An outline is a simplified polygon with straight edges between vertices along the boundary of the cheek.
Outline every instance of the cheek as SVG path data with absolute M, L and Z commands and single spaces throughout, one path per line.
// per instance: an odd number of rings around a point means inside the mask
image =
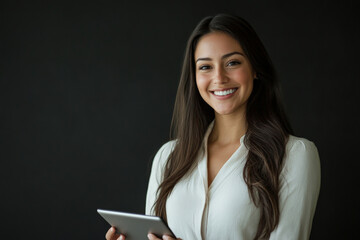
M 253 81 L 253 77 L 251 72 L 245 69 L 239 69 L 238 71 L 234 71 L 232 74 L 232 78 L 235 79 L 236 79 L 236 81 L 242 85 L 246 85 Z
M 207 78 L 204 77 L 200 75 L 196 75 L 196 81 L 197 87 L 200 92 L 205 91 L 206 91 L 208 86 L 208 82 Z

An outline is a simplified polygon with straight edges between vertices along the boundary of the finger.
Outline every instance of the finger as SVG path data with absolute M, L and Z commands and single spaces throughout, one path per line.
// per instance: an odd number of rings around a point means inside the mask
M 109 240 L 110 240 L 113 235 L 114 235 L 115 231 L 115 230 L 112 226 L 107 232 L 105 236 L 106 239 Z
M 120 236 L 117 234 L 116 233 L 116 229 L 113 227 L 111 227 L 107 232 L 105 236 L 106 239 L 109 240 L 113 240 L 118 239 L 116 238 Z
M 160 240 L 162 239 L 158 238 L 153 234 L 149 233 L 147 236 L 149 240 Z
M 175 240 L 175 239 L 167 235 L 163 235 L 162 238 L 164 240 Z
M 125 236 L 123 234 L 119 234 L 121 235 L 116 239 L 119 240 L 125 240 Z

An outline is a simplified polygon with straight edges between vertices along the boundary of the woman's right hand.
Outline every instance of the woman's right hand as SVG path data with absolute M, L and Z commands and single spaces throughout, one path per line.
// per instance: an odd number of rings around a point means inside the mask
M 116 229 L 113 227 L 111 227 L 107 232 L 105 236 L 106 239 L 109 240 L 125 240 L 125 236 L 121 234 L 116 234 Z

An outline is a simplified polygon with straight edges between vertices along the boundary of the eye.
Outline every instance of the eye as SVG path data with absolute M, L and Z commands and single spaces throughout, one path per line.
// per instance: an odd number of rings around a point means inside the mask
M 227 66 L 233 66 L 241 64 L 241 62 L 237 60 L 232 60 L 228 62 Z
M 197 69 L 202 70 L 208 70 L 212 68 L 208 65 L 202 65 Z

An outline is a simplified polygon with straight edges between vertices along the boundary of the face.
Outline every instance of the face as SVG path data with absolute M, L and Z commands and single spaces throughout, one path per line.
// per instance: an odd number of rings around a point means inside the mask
M 253 80 L 255 76 L 249 61 L 245 55 L 238 41 L 233 38 L 229 35 L 221 32 L 212 32 L 201 37 L 195 50 L 196 81 L 199 92 L 205 102 L 213 108 L 216 114 L 224 115 L 235 114 L 244 114 L 246 109 L 246 104 L 253 88 Z

